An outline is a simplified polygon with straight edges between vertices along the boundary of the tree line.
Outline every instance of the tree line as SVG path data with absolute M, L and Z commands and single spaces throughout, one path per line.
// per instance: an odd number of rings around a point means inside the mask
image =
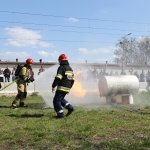
M 114 52 L 115 59 L 114 60 L 116 64 L 125 65 L 149 65 L 150 63 L 150 37 L 146 37 L 134 38 L 133 37 L 129 38 L 125 36 L 124 36 L 117 42 L 115 51 Z

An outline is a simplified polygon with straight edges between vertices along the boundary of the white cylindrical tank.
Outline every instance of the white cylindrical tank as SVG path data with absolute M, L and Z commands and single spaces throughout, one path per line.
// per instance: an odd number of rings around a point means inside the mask
M 133 75 L 121 75 L 117 76 L 101 76 L 101 78 L 99 80 L 99 86 L 98 84 L 99 88 L 100 96 L 110 96 L 124 94 L 133 94 L 138 92 L 139 88 L 139 81 L 137 77 Z

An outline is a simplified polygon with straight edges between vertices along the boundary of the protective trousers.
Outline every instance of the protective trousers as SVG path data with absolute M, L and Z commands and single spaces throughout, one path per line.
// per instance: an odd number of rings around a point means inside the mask
M 15 99 L 12 103 L 12 104 L 16 104 L 18 99 L 19 101 L 20 99 L 20 106 L 24 106 L 24 100 L 27 96 L 27 92 L 26 87 L 27 86 L 25 81 L 23 80 L 18 80 L 17 83 L 17 87 L 18 93 L 15 98 Z
M 70 104 L 68 104 L 70 103 L 63 98 L 65 97 L 67 93 L 62 91 L 56 91 L 53 101 L 54 108 L 57 114 L 57 116 L 62 117 L 64 116 L 63 110 L 62 107 L 63 107 L 69 110 L 69 109 L 73 109 L 72 105 Z

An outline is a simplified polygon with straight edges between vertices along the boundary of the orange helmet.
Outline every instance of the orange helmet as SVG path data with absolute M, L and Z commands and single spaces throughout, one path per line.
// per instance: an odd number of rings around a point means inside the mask
M 58 60 L 63 61 L 63 60 L 67 60 L 67 56 L 65 54 L 61 54 L 58 59 Z
M 26 64 L 33 64 L 33 59 L 29 58 L 26 60 Z

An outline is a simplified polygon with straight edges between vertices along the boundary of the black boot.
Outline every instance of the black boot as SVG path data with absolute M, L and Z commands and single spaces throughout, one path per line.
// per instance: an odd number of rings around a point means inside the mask
M 58 119 L 64 118 L 64 113 L 57 113 L 57 116 L 54 117 Z
M 25 102 L 20 102 L 19 105 L 19 107 L 26 107 L 28 106 L 23 103 Z
M 12 109 L 16 109 L 17 107 L 18 106 L 14 103 L 12 103 L 11 107 Z
M 65 108 L 69 110 L 68 111 L 66 115 L 67 116 L 69 116 L 74 110 L 72 106 L 72 105 L 69 104 L 69 105 Z

